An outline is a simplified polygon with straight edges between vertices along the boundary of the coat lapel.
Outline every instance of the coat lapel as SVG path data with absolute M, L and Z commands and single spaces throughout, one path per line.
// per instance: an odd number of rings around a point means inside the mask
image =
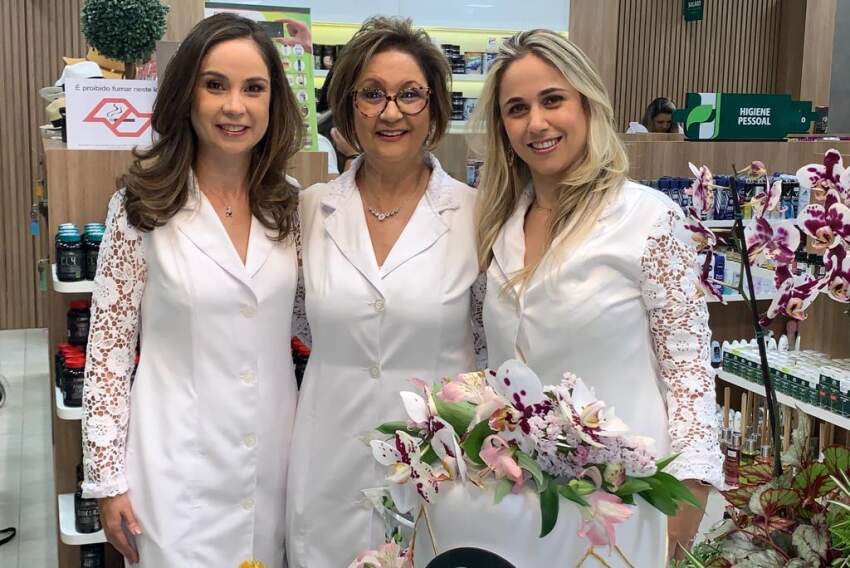
M 458 208 L 457 201 L 447 188 L 448 182 L 447 175 L 440 166 L 436 158 L 431 157 L 432 172 L 424 195 L 410 219 L 380 269 L 382 279 L 406 262 L 430 248 L 449 230 L 449 225 L 443 217 L 443 212 Z
M 515 210 L 500 231 L 493 245 L 493 251 L 494 259 L 503 276 L 507 280 L 524 268 L 525 254 L 525 246 L 524 223 L 526 213 L 532 199 L 529 186 L 522 192 Z
M 229 274 L 250 288 L 252 287 L 248 272 L 241 261 L 213 207 L 198 189 L 194 175 L 190 175 L 190 190 L 186 205 L 175 218 L 179 230 L 190 239 L 199 250 L 205 254 Z M 250 240 L 254 241 L 254 226 L 259 224 L 256 220 L 252 220 L 252 234 Z M 250 241 L 248 258 L 252 256 Z
M 278 243 L 268 236 L 270 232 L 256 217 L 252 217 L 245 270 L 251 279 L 256 275 L 265 263 L 274 248 Z

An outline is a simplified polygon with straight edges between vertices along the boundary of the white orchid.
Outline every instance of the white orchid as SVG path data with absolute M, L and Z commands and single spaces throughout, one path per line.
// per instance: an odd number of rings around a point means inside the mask
M 405 410 L 414 426 L 430 437 L 430 443 L 435 452 L 440 459 L 450 478 L 458 477 L 462 480 L 466 480 L 467 469 L 456 434 L 452 426 L 446 421 L 439 417 L 434 404 L 430 387 L 422 381 L 415 382 L 424 389 L 425 398 L 408 390 L 400 393 Z
M 402 431 L 396 431 L 394 438 L 394 445 L 381 440 L 374 440 L 370 443 L 374 457 L 380 464 L 390 467 L 390 472 L 386 479 L 392 483 L 388 489 L 399 513 L 405 514 L 413 509 L 417 502 L 417 495 L 429 503 L 433 502 L 438 489 L 438 479 L 431 467 L 427 463 L 421 462 L 421 450 L 417 439 Z
M 582 440 L 592 446 L 599 448 L 606 446 L 598 441 L 598 437 L 613 437 L 625 435 L 629 431 L 627 425 L 615 415 L 615 407 L 607 407 L 603 401 L 596 399 L 595 394 L 579 379 L 572 390 L 570 401 L 560 401 L 562 405 L 570 403 L 572 408 L 569 414 L 572 418 L 573 425 Z

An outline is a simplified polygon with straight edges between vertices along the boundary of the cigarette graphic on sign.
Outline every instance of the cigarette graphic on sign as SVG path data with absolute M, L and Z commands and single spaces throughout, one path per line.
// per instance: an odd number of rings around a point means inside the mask
M 82 121 L 89 123 L 101 123 L 117 137 L 129 138 L 138 137 L 150 127 L 152 113 L 143 113 L 138 111 L 129 100 L 122 98 L 104 98 L 86 116 Z

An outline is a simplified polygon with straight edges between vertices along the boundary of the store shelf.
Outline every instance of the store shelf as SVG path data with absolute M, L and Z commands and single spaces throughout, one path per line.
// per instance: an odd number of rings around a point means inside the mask
M 486 77 L 486 74 L 452 74 L 452 82 L 476 82 L 483 83 Z M 320 78 L 324 79 L 328 75 L 328 70 L 322 69 L 314 70 L 314 78 Z
M 732 294 L 726 295 L 724 297 L 727 303 L 743 302 L 745 300 L 743 296 L 739 294 Z M 773 300 L 775 294 L 770 294 L 768 295 L 764 294 L 762 295 L 757 295 L 756 298 L 757 301 L 768 300 Z M 713 297 L 707 295 L 707 303 L 721 303 Z
M 55 264 L 51 264 L 53 288 L 56 292 L 70 294 L 76 294 L 93 293 L 94 285 L 93 281 L 85 280 L 77 282 L 62 282 L 57 277 L 57 269 Z
M 778 402 L 784 405 L 797 408 L 806 414 L 813 417 L 832 424 L 844 429 L 850 429 L 850 418 L 844 417 L 822 408 L 795 399 L 783 393 L 777 391 L 776 394 Z M 764 386 L 752 382 L 741 377 L 722 370 L 717 370 L 717 377 L 725 382 L 733 384 L 764 397 L 765 395 L 765 390 Z
M 707 227 L 710 228 L 732 228 L 735 220 L 707 220 L 702 223 Z
M 75 528 L 74 501 L 74 494 L 60 494 L 58 497 L 60 530 L 60 538 L 62 542 L 68 545 L 76 546 L 88 544 L 105 543 L 106 541 L 105 534 L 103 530 L 94 533 L 86 534 L 77 532 Z
M 60 388 L 55 386 L 55 392 L 57 415 L 60 419 L 67 420 L 81 420 L 82 414 L 82 407 L 69 407 L 64 404 L 63 396 Z

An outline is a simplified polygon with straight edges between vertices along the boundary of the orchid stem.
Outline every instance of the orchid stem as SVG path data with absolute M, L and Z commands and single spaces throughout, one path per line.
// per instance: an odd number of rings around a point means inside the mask
M 424 514 L 425 519 L 427 528 L 431 539 L 431 542 L 435 557 L 437 554 L 437 547 L 432 526 L 427 506 L 423 502 L 421 510 Z

